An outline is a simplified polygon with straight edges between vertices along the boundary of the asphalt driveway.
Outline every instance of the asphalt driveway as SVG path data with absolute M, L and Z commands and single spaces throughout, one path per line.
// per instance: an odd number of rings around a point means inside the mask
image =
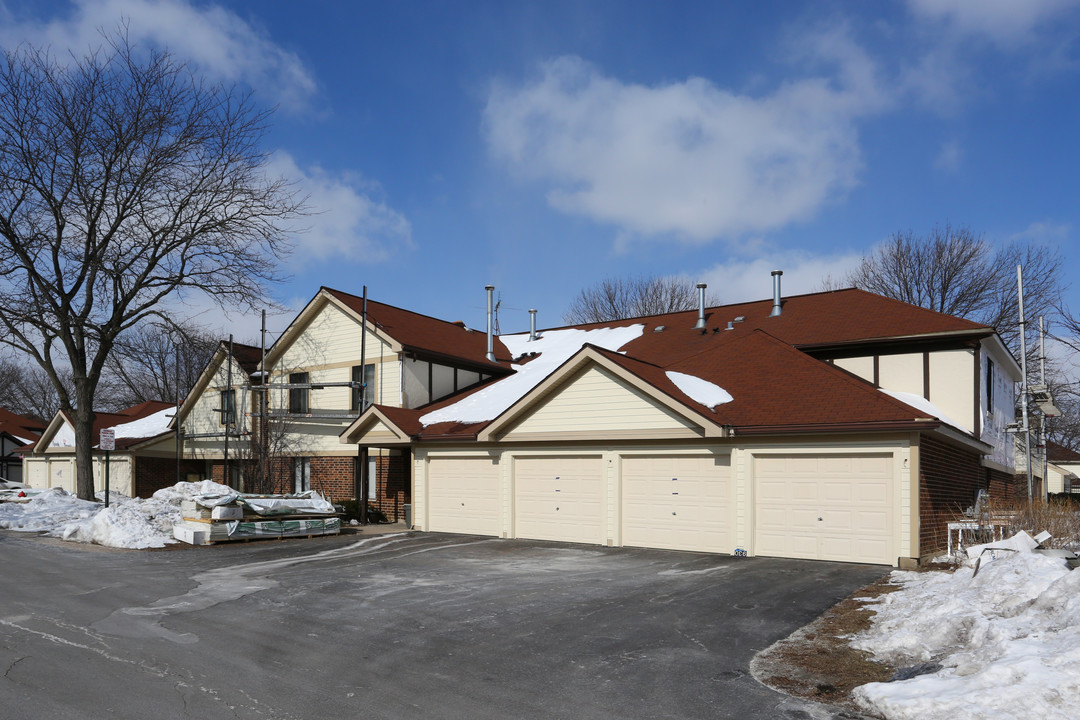
M 753 654 L 816 617 L 831 604 L 888 571 L 882 567 L 583 546 L 438 534 L 352 536 L 146 552 L 93 548 L 0 532 L 0 707 L 5 718 L 464 718 L 829 718 L 833 711 L 774 693 L 748 676 Z

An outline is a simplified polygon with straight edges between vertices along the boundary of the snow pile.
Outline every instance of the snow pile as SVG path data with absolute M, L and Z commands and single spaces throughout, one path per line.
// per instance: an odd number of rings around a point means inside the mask
M 582 348 L 586 343 L 615 351 L 643 334 L 644 324 L 637 324 L 627 327 L 616 327 L 588 330 L 572 329 L 547 331 L 535 341 L 528 341 L 528 334 L 499 336 L 514 357 L 534 353 L 541 354 L 525 364 L 512 366 L 515 373 L 455 403 L 421 416 L 420 422 L 426 426 L 444 422 L 474 423 L 492 420 L 531 390 Z
M 872 628 L 854 638 L 853 646 L 870 652 L 878 659 L 902 666 L 935 660 L 943 669 L 904 681 L 867 684 L 856 689 L 854 695 L 865 708 L 891 718 L 946 718 L 950 720 L 1031 717 L 1043 720 L 1080 718 L 1080 571 L 1070 572 L 1062 559 L 1028 552 L 1004 553 L 974 574 L 974 561 L 952 574 L 940 572 L 893 572 L 893 578 L 903 589 L 879 598 Z
M 730 402 L 734 399 L 726 390 L 713 383 L 695 376 L 672 371 L 667 371 L 666 375 L 677 388 L 693 400 L 711 409 L 718 405 Z
M 29 532 L 39 532 L 66 540 L 98 544 L 111 547 L 140 549 L 160 547 L 173 542 L 172 526 L 182 520 L 181 502 L 203 494 L 229 492 L 230 488 L 208 481 L 197 483 L 182 482 L 158 491 L 149 499 L 129 498 L 115 493 L 110 495 L 110 507 L 106 508 L 100 503 L 81 500 L 59 488 L 50 489 L 22 504 L 0 504 L 0 527 Z

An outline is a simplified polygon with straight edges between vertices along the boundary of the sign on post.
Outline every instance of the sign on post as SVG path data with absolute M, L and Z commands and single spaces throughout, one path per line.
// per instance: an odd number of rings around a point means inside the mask
M 99 449 L 105 451 L 104 483 L 105 496 L 104 504 L 107 509 L 109 506 L 109 485 L 110 465 L 109 452 L 115 449 L 115 431 L 111 428 L 104 428 L 100 430 L 99 445 Z

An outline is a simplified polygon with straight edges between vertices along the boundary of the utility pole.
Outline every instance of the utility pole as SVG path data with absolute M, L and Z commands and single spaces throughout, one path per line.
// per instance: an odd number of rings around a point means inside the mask
M 1019 318 L 1021 353 L 1022 381 L 1021 395 L 1022 423 L 1021 430 L 1025 448 L 1027 485 L 1029 505 L 1033 502 L 1033 487 L 1032 464 L 1030 441 L 1030 430 L 1028 412 L 1028 396 L 1029 392 L 1026 353 L 1026 322 L 1024 312 L 1024 300 L 1022 270 L 1022 265 L 1017 265 Z
M 1040 443 L 1042 450 L 1042 488 L 1041 499 L 1045 502 L 1048 498 L 1048 454 L 1046 430 L 1046 413 L 1045 406 L 1040 405 Z M 1048 387 L 1046 383 L 1045 366 L 1045 330 L 1044 319 L 1041 315 L 1039 319 L 1040 367 L 1040 378 L 1041 392 L 1048 392 Z

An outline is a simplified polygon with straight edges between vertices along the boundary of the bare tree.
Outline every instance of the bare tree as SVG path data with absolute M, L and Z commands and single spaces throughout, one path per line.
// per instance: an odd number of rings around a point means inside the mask
M 17 414 L 33 418 L 44 424 L 48 424 L 60 409 L 60 399 L 49 375 L 41 368 L 35 365 L 28 365 L 17 358 L 3 355 L 0 359 L 0 405 Z M 65 369 L 60 369 L 58 376 L 61 382 L 71 391 L 74 387 L 71 373 Z
M 1025 312 L 1028 317 L 1057 317 L 1063 285 L 1061 273 L 1062 260 L 1057 250 L 1048 246 L 1013 244 L 995 247 L 966 227 L 957 228 L 947 225 L 934 227 L 925 237 L 911 231 L 895 233 L 889 240 L 864 257 L 860 265 L 846 278 L 851 285 L 936 311 L 969 319 L 994 328 L 1014 352 L 1019 353 L 1016 266 L 1024 267 Z
M 204 329 L 193 326 L 153 323 L 137 328 L 117 339 L 113 352 L 106 363 L 106 369 L 99 388 L 111 403 L 119 407 L 127 407 L 149 400 L 171 401 L 184 397 L 195 384 L 218 346 L 219 339 Z
M 564 323 L 579 324 L 625 319 L 695 309 L 698 303 L 696 283 L 685 278 L 676 276 L 644 276 L 642 277 L 606 278 L 593 286 L 582 290 L 572 302 L 563 317 Z M 716 304 L 719 300 L 710 294 L 707 298 L 707 304 Z
M 277 264 L 287 251 L 285 224 L 303 209 L 285 181 L 267 176 L 267 156 L 260 148 L 269 115 L 254 108 L 249 94 L 207 83 L 168 53 L 136 50 L 122 29 L 97 50 L 62 64 L 48 51 L 28 46 L 4 54 L 0 67 L 0 319 L 0 341 L 25 353 L 46 372 L 75 429 L 78 497 L 89 499 L 93 494 L 91 455 L 94 402 L 102 372 L 121 335 L 153 318 L 167 316 L 165 301 L 200 293 L 220 304 L 256 305 L 265 301 L 267 285 L 277 280 Z M 73 389 L 61 380 L 65 367 L 73 374 Z

